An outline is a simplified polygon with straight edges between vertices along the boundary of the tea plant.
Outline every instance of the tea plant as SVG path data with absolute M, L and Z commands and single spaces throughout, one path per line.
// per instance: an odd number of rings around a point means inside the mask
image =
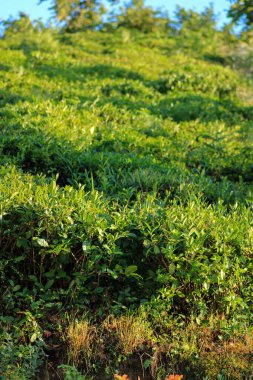
M 0 40 L 0 284 L 0 347 L 0 367 L 7 378 L 39 376 L 43 362 L 67 378 L 92 378 L 101 373 L 110 380 L 115 373 L 131 373 L 126 370 L 136 367 L 135 373 L 162 379 L 184 375 L 188 379 L 247 378 L 252 372 L 252 222 L 252 141 L 253 108 L 251 103 L 240 98 L 240 93 L 251 94 L 248 82 L 226 59 L 226 67 L 221 63 L 226 34 L 212 29 L 206 35 L 208 43 L 196 50 L 194 42 L 198 36 L 198 30 L 185 29 L 173 34 L 155 33 L 146 35 L 135 30 L 95 31 L 69 34 L 25 24 L 26 28 L 20 34 L 9 28 Z

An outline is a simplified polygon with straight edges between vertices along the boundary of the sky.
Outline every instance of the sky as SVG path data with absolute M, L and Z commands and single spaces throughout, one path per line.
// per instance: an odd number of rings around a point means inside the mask
M 16 17 L 20 11 L 21 11 L 29 15 L 33 19 L 42 18 L 43 21 L 47 21 L 51 14 L 48 10 L 51 1 L 46 1 L 40 5 L 38 5 L 38 0 L 0 0 L 0 19 L 8 19 L 10 15 Z M 186 8 L 186 9 L 193 8 L 198 11 L 201 11 L 210 4 L 211 1 L 207 0 L 146 0 L 145 4 L 150 5 L 155 8 L 161 8 L 168 10 L 170 16 L 173 16 L 174 11 L 177 4 L 182 6 Z M 226 22 L 226 10 L 229 6 L 229 0 L 212 0 L 212 4 L 214 5 L 215 12 L 218 17 L 218 25 L 221 26 Z

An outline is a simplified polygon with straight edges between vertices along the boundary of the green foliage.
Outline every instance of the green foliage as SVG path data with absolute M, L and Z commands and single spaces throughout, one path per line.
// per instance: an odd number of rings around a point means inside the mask
M 87 377 L 82 375 L 75 367 L 67 365 L 62 365 L 58 367 L 62 369 L 63 369 L 64 373 L 64 380 L 83 380 L 87 379 Z
M 42 22 L 38 21 L 36 21 L 32 22 L 29 17 L 29 16 L 22 12 L 20 12 L 18 17 L 17 19 L 11 18 L 10 19 L 1 21 L 0 24 L 2 24 L 4 31 L 4 33 L 5 37 L 10 35 L 13 34 L 22 33 L 26 33 L 29 35 L 30 33 L 34 33 L 36 31 L 40 31 L 44 29 L 45 28 Z
M 175 21 L 171 24 L 173 32 L 177 37 L 178 45 L 179 50 L 183 49 L 189 49 L 191 56 L 194 50 L 197 53 L 201 53 L 205 49 L 211 48 L 213 50 L 215 42 L 221 43 L 219 34 L 216 29 L 216 17 L 212 6 L 207 7 L 203 12 L 199 13 L 193 10 L 186 10 L 185 8 L 178 6 L 175 13 Z
M 145 33 L 157 31 L 164 31 L 168 28 L 169 24 L 169 20 L 166 14 L 163 14 L 162 12 L 154 10 L 150 7 L 144 6 L 144 0 L 134 0 L 124 8 L 122 8 L 120 13 L 118 16 L 116 21 L 117 27 L 124 27 L 128 29 L 135 29 Z
M 176 18 L 176 27 L 183 29 L 181 28 L 187 29 L 193 31 L 205 31 L 210 30 L 214 31 L 215 30 L 216 18 L 214 12 L 213 6 L 210 6 L 205 9 L 202 13 L 199 13 L 193 10 L 187 10 L 183 7 L 177 6 L 175 14 Z
M 232 4 L 229 10 L 228 15 L 228 16 L 232 18 L 234 22 L 238 23 L 239 22 L 243 22 L 246 26 L 250 27 L 253 22 L 253 8 L 252 1 L 250 0 L 229 0 Z
M 105 14 L 106 10 L 102 1 L 98 0 L 53 0 L 51 10 L 53 10 L 58 22 L 62 25 L 65 30 L 70 32 L 74 32 L 87 29 L 92 29 L 100 25 L 101 25 L 101 17 Z M 41 0 L 40 3 L 44 1 L 46 0 Z M 109 1 L 113 3 L 114 0 Z
M 223 60 L 223 49 L 227 36 L 213 30 L 207 35 L 208 46 L 195 47 L 197 30 L 181 32 L 169 36 L 118 29 L 111 33 L 92 31 L 69 34 L 27 27 L 19 34 L 8 29 L 1 40 L 0 85 L 0 281 L 1 346 L 0 365 L 8 375 L 30 378 L 39 368 L 45 351 L 52 358 L 52 347 L 61 347 L 55 356 L 56 366 L 66 362 L 63 349 L 66 312 L 71 316 L 88 314 L 98 327 L 110 314 L 118 316 L 127 312 L 145 314 L 154 332 L 153 342 L 145 342 L 136 351 L 148 361 L 163 340 L 168 345 L 173 338 L 173 350 L 168 353 L 169 360 L 185 360 L 187 344 L 176 339 L 192 319 L 203 329 L 210 320 L 210 315 L 222 316 L 228 325 L 221 334 L 232 337 L 236 329 L 249 324 L 252 314 L 252 157 L 252 106 L 238 96 L 238 90 L 251 94 L 243 77 L 229 67 L 229 60 Z M 122 354 L 103 337 L 98 342 L 100 359 L 105 364 L 104 355 L 113 358 Z M 216 371 L 207 363 L 210 358 L 202 361 L 201 377 Z M 194 363 L 202 346 L 196 344 L 196 350 L 186 358 Z M 65 367 L 66 376 L 80 376 L 73 368 Z M 249 366 L 246 362 L 243 374 L 249 374 Z M 84 360 L 80 372 L 88 370 Z M 112 327 L 110 338 L 117 335 Z
M 22 32 L 26 32 L 29 31 L 33 29 L 33 26 L 31 21 L 29 17 L 25 14 L 21 12 L 20 11 L 19 17 L 18 19 L 8 20 L 3 22 L 3 26 L 7 29 L 12 29 L 10 30 L 14 33 Z
M 24 321 L 20 321 L 16 327 L 16 331 L 13 335 L 8 333 L 3 321 L 1 321 L 0 344 L 0 356 L 1 376 L 4 375 L 3 379 L 11 379 L 15 380 L 20 379 L 25 380 L 33 378 L 33 376 L 39 372 L 39 369 L 45 359 L 45 355 L 43 351 L 44 345 L 37 339 L 37 335 L 31 335 L 30 343 L 20 342 L 20 339 L 26 338 L 24 336 L 20 337 L 20 329 L 24 326 Z
M 109 22 L 103 22 L 102 17 L 107 11 L 102 0 L 91 0 L 93 1 L 81 0 L 70 1 L 68 0 L 53 0 L 51 8 L 60 26 L 68 32 L 74 32 L 87 29 L 93 29 L 98 27 L 107 26 L 107 28 L 113 26 L 118 28 L 123 27 L 130 29 L 135 29 L 146 33 L 156 31 L 167 31 L 169 24 L 169 19 L 165 13 L 151 8 L 144 5 L 144 0 L 135 0 L 121 8 L 120 12 L 116 14 L 111 14 L 112 17 Z M 118 3 L 118 0 L 110 0 L 109 3 L 112 4 Z M 41 0 L 42 2 L 47 0 Z

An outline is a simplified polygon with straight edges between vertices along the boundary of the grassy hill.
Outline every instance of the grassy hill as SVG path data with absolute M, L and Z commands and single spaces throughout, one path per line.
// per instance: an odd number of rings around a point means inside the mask
M 250 72 L 238 66 L 244 58 L 235 59 L 225 33 L 206 35 L 196 32 L 167 36 L 157 33 L 147 35 L 127 30 L 65 34 L 47 30 L 37 31 L 29 28 L 20 34 L 8 30 L 0 42 L 0 271 L 0 379 L 112 379 L 115 373 L 127 373 L 131 378 L 162 379 L 173 373 L 183 374 L 185 379 L 249 379 L 252 373 L 253 336 L 251 327 L 253 282 L 252 278 L 253 220 L 252 216 L 253 184 L 253 114 Z

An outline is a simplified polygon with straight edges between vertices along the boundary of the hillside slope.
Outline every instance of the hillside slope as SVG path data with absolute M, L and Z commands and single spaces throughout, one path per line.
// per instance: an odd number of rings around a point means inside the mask
M 114 372 L 135 370 L 135 375 L 162 379 L 170 373 L 183 373 L 186 379 L 248 379 L 252 370 L 252 268 L 253 220 L 252 216 L 253 140 L 253 107 L 241 99 L 239 94 L 248 91 L 243 77 L 216 55 L 208 44 L 199 51 L 176 38 L 142 34 L 121 30 L 112 33 L 91 32 L 68 35 L 45 30 L 41 32 L 10 33 L 0 40 L 0 154 L 1 164 L 0 195 L 1 206 L 0 255 L 1 308 L 0 363 L 4 379 L 32 379 L 46 361 L 51 377 L 78 370 L 95 379 L 98 372 L 104 378 L 112 379 Z M 56 369 L 60 364 L 71 365 L 63 370 Z M 69 378 L 77 379 L 82 377 L 76 373 Z

